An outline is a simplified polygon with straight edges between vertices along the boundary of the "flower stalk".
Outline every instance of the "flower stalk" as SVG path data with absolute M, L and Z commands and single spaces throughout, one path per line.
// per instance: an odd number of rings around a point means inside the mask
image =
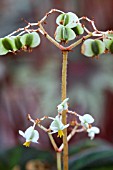
M 61 163 L 61 152 L 58 152 L 56 153 L 57 157 L 57 170 L 62 170 Z
M 62 88 L 61 86 L 62 90 L 61 88 L 62 98 L 62 102 L 65 98 L 66 100 L 67 90 L 67 65 L 68 55 L 68 51 L 63 51 L 63 55 L 62 70 Z M 64 129 L 63 132 L 64 133 L 63 140 L 64 149 L 63 152 L 63 168 L 64 170 L 68 170 L 68 149 L 67 134 L 67 129 Z M 65 126 L 67 124 L 66 111 L 67 110 L 63 110 L 62 115 L 62 122 Z

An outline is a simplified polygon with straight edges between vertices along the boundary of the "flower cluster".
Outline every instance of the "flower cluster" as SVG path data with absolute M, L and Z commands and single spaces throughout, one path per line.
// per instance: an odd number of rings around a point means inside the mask
M 48 133 L 51 134 L 58 133 L 57 137 L 58 137 L 62 138 L 60 137 L 64 136 L 63 130 L 69 127 L 69 124 L 64 125 L 62 122 L 62 113 L 65 109 L 67 112 L 72 113 L 74 112 L 71 111 L 69 112 L 68 107 L 68 102 L 69 98 L 67 98 L 61 102 L 57 107 L 58 114 L 55 118 L 51 117 L 47 117 L 52 120 L 51 124 L 50 125 Z M 88 136 L 89 136 L 91 140 L 95 137 L 95 134 L 98 134 L 100 132 L 99 128 L 94 126 L 94 127 L 90 125 L 94 122 L 94 118 L 91 115 L 87 114 L 86 114 L 82 116 L 78 114 L 74 114 L 79 117 L 80 122 L 80 126 L 82 126 L 82 130 L 83 128 L 86 132 L 87 130 Z M 38 143 L 37 140 L 38 142 L 39 136 L 39 132 L 36 130 L 35 129 L 36 123 L 37 125 L 40 121 L 39 122 L 32 120 L 31 120 L 34 124 L 35 125 L 31 126 L 24 132 L 20 130 L 19 129 L 19 134 L 24 137 L 26 141 L 25 142 L 23 145 L 27 147 L 29 147 L 31 142 Z M 39 120 L 41 120 L 45 119 L 43 118 L 41 119 Z
M 8 53 L 9 52 L 15 52 L 19 50 L 23 50 L 25 51 L 30 49 L 31 48 L 37 47 L 40 43 L 40 38 L 38 33 L 34 32 L 30 33 L 25 33 L 24 35 L 18 36 L 10 36 L 10 37 L 8 36 L 4 38 L 0 38 L 0 55 L 4 55 Z
M 97 127 L 92 127 L 90 124 L 94 122 L 94 118 L 90 115 L 88 114 L 86 114 L 82 116 L 79 115 L 79 120 L 81 121 L 81 125 L 85 128 L 88 133 L 88 137 L 89 136 L 91 140 L 94 139 L 95 135 L 96 134 L 100 133 L 100 129 Z
M 68 109 L 68 105 L 67 102 L 69 99 L 70 98 L 66 98 L 62 103 L 57 106 L 58 110 L 58 114 L 55 118 L 51 117 L 48 118 L 53 120 L 51 124 L 50 125 L 50 130 L 51 130 L 53 131 L 49 133 L 51 134 L 56 133 L 58 133 L 57 137 L 58 137 L 62 138 L 60 137 L 64 136 L 63 130 L 69 126 L 69 124 L 65 125 L 62 122 L 62 115 L 59 115 L 60 112 L 61 114 L 63 110 L 67 110 Z M 28 129 L 24 132 L 20 130 L 19 129 L 19 134 L 24 137 L 26 141 L 23 145 L 27 147 L 29 147 L 31 142 L 38 143 L 37 141 L 39 138 L 39 132 L 36 130 L 35 129 L 36 122 L 34 120 L 34 125 L 29 127 L 30 128 L 26 128 Z
M 79 35 L 84 33 L 84 30 L 80 22 L 79 21 L 78 16 L 75 14 L 71 12 L 67 12 L 69 13 L 64 13 L 59 15 L 56 20 L 56 22 L 58 25 L 58 26 L 55 33 L 55 39 L 59 42 L 66 42 L 66 43 L 71 40 L 75 39 L 76 35 Z

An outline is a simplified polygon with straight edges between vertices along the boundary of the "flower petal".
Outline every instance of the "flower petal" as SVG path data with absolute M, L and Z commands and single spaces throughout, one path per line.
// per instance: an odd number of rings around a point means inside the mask
M 92 127 L 86 131 L 90 132 L 94 132 L 96 134 L 100 133 L 100 129 L 97 127 Z
M 62 25 L 64 23 L 60 23 L 63 21 L 61 20 L 64 20 L 65 13 L 63 14 L 61 14 L 57 17 L 56 22 L 58 25 Z
M 30 139 L 34 130 L 34 128 L 35 127 L 31 126 L 25 131 L 25 137 L 28 141 Z
M 54 131 L 54 130 L 58 130 L 58 129 L 57 125 L 55 121 L 53 121 L 50 126 L 50 129 Z
M 68 126 L 69 128 L 69 124 L 64 125 L 64 128 L 63 129 L 67 128 Z
M 23 131 L 19 130 L 19 134 L 24 137 L 25 137 L 25 133 Z
M 39 139 L 39 134 L 37 130 L 34 130 L 33 135 L 32 142 L 36 142 L 37 144 L 37 140 Z
M 55 129 L 54 131 L 49 133 L 49 134 L 53 134 L 58 132 L 58 130 L 56 131 Z
M 59 117 L 58 116 L 60 115 L 56 116 L 53 122 L 51 123 L 50 127 L 51 131 L 53 127 L 54 129 L 56 126 L 56 129 L 60 129 L 60 124 L 61 122 Z
M 64 26 L 60 25 L 59 25 L 56 30 L 55 33 L 55 40 L 59 42 L 61 42 L 62 38 L 62 30 Z
M 95 136 L 95 133 L 93 132 L 89 133 L 88 132 L 88 136 L 89 136 L 91 140 L 93 140 Z
M 79 120 L 83 123 L 84 123 L 84 119 L 83 116 L 79 116 Z
M 27 147 L 29 147 L 31 142 L 30 141 L 26 141 L 23 145 Z
M 78 22 L 79 24 L 79 20 L 77 16 L 77 15 L 71 12 L 66 13 L 69 15 L 69 20 L 67 25 L 65 25 L 69 28 L 72 28 L 76 26 L 77 26 Z
M 68 102 L 69 98 L 67 98 L 63 100 L 62 104 L 64 104 Z
M 83 117 L 84 120 L 88 123 L 93 123 L 94 122 L 94 118 L 90 115 L 89 114 L 85 114 Z
M 63 109 L 63 106 L 61 104 L 57 106 L 58 113 L 62 113 Z
M 60 137 L 64 136 L 64 134 L 62 130 L 58 130 L 58 135 L 56 136 L 62 138 Z
M 89 124 L 86 122 L 82 123 L 84 122 L 81 122 L 81 125 L 87 129 L 89 128 Z

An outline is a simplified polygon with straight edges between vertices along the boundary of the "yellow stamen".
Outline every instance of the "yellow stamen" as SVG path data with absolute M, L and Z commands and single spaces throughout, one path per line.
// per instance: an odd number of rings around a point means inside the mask
M 64 136 L 64 134 L 62 130 L 58 130 L 58 135 L 56 136 L 62 138 L 60 137 Z
M 27 147 L 29 147 L 31 142 L 25 142 L 23 145 Z

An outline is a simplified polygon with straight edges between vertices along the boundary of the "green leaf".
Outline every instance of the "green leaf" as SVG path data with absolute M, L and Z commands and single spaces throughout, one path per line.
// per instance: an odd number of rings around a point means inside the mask
M 45 151 L 40 150 L 32 147 L 28 148 L 22 146 L 18 146 L 16 147 L 15 147 L 5 151 L 5 152 L 0 153 L 0 170 L 12 170 L 14 166 L 19 165 L 21 168 L 21 170 L 25 170 L 25 166 L 28 161 L 33 160 L 39 160 L 43 162 L 45 162 L 49 164 L 53 164 L 55 163 L 55 159 L 51 152 L 49 150 Z
M 0 55 L 4 55 L 8 53 L 8 50 L 4 48 L 4 47 L 2 43 L 2 37 L 0 40 Z
M 33 32 L 32 33 L 28 33 L 23 35 L 20 39 L 20 40 L 24 47 L 25 46 L 32 47 L 33 48 L 39 45 L 40 43 L 40 38 L 38 34 L 39 33 Z
M 74 150 L 72 155 L 70 156 L 69 165 L 70 169 L 73 170 L 85 170 L 83 169 L 93 170 L 97 168 L 99 169 L 100 168 L 106 167 L 106 170 L 107 170 L 107 167 L 113 167 L 113 147 L 107 143 L 102 142 L 104 141 L 99 141 L 99 144 L 98 141 L 94 144 L 94 142 L 92 141 L 89 142 L 92 143 L 93 143 L 88 146 L 86 142 L 84 141 L 82 142 L 79 143 L 81 144 L 77 144 L 76 147 L 71 148 L 71 150 Z M 75 150 L 75 155 L 74 153 Z M 79 147 L 79 151 L 78 149 Z
M 77 24 L 77 26 L 71 29 L 75 32 L 76 35 L 80 35 L 84 33 L 84 30 L 81 24 L 79 24 L 81 23 Z
M 89 39 L 85 40 L 81 47 L 81 53 L 88 57 L 93 57 L 95 55 L 92 49 L 92 42 L 94 42 L 94 40 L 92 39 Z

